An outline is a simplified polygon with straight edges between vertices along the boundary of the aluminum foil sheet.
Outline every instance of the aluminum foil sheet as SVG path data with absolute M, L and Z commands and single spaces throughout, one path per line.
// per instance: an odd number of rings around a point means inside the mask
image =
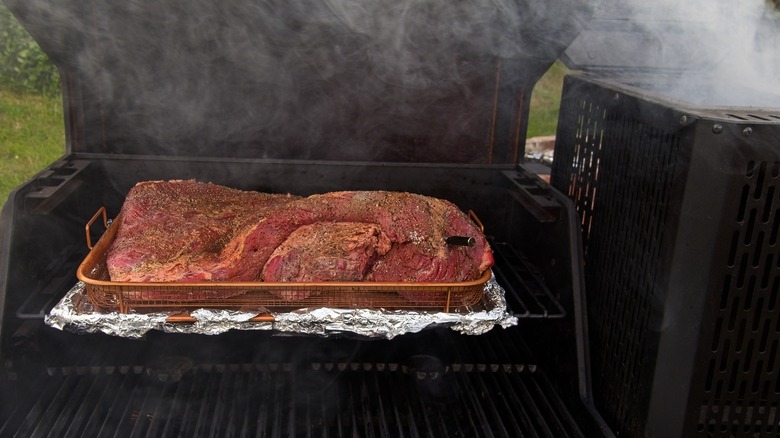
M 54 328 L 80 333 L 95 333 L 100 332 L 116 336 L 135 338 L 141 337 L 150 330 L 158 330 L 166 332 L 216 335 L 231 330 L 270 330 L 284 334 L 302 334 L 332 337 L 343 335 L 357 335 L 362 337 L 391 339 L 402 334 L 418 332 L 427 328 L 444 326 L 464 334 L 477 335 L 485 333 L 496 326 L 507 327 L 517 325 L 517 318 L 508 313 L 503 289 L 492 277 L 485 285 L 485 294 L 482 309 L 464 313 L 424 312 L 419 311 L 368 309 L 338 309 L 328 308 L 304 309 L 283 313 L 272 313 L 274 322 L 262 322 L 250 321 L 258 312 L 206 309 L 196 309 L 189 314 L 197 321 L 193 323 L 179 323 L 166 321 L 174 313 L 103 313 L 95 311 L 84 297 L 85 287 L 81 281 L 75 285 L 45 318 L 46 323 Z

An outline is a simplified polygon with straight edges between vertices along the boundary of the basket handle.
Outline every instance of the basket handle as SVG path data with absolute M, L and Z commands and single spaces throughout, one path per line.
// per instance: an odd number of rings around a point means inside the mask
M 481 221 L 473 210 L 468 210 L 467 214 L 477 225 L 481 232 L 484 234 L 484 226 Z
M 87 246 L 89 250 L 93 249 L 90 230 L 91 225 L 96 221 L 98 217 L 102 214 L 103 222 L 105 228 L 108 228 L 109 224 L 108 222 L 106 208 L 101 206 L 97 211 L 87 223 L 85 227 L 86 239 Z

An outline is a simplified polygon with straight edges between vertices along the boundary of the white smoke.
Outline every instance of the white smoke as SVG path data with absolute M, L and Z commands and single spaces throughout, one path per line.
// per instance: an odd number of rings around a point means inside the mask
M 651 1 L 624 0 L 614 2 L 604 1 L 597 6 L 591 28 L 600 30 L 601 52 L 593 56 L 601 65 L 647 73 L 649 77 L 667 74 L 667 82 L 654 80 L 656 84 L 662 84 L 663 92 L 677 98 L 704 105 L 727 106 L 767 106 L 780 107 L 780 18 L 764 0 L 745 0 L 737 2 L 724 0 L 661 0 Z
M 505 150 L 493 153 L 493 138 L 513 135 L 519 97 L 577 34 L 582 0 L 410 0 L 236 1 L 190 0 L 186 2 L 135 0 L 127 2 L 97 1 L 3 0 L 11 4 L 47 52 L 55 58 L 75 85 L 85 88 L 79 97 L 85 105 L 83 127 L 102 127 L 100 134 L 82 136 L 91 146 L 99 142 L 104 149 L 126 153 L 180 153 L 190 155 L 230 154 L 241 157 L 423 161 L 488 162 L 510 160 L 508 140 L 496 140 Z

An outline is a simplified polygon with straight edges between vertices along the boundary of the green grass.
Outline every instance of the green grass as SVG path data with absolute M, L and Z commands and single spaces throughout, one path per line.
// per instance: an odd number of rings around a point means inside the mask
M 568 71 L 567 67 L 558 60 L 546 73 L 536 85 L 532 94 L 528 123 L 527 138 L 548 135 L 554 135 L 556 132 L 563 78 Z
M 64 152 L 65 138 L 61 96 L 49 97 L 15 92 L 5 88 L 0 88 L 0 202 L 4 204 L 11 190 L 37 173 L 61 156 Z

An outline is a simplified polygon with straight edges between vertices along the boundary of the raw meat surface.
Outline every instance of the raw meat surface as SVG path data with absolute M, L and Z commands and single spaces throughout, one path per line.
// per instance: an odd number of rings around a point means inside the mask
M 346 222 L 319 222 L 314 224 L 302 226 L 293 232 L 281 245 L 277 247 L 263 268 L 263 277 L 264 281 L 283 282 L 359 281 L 364 280 L 376 258 L 388 252 L 392 246 L 390 240 L 373 224 Z
M 430 197 L 400 192 L 374 191 L 334 192 L 302 198 L 242 191 L 192 181 L 140 182 L 129 194 L 122 210 L 123 219 L 115 241 L 108 254 L 109 272 L 113 281 L 149 281 L 172 282 L 202 281 L 310 281 L 345 280 L 428 282 L 449 282 L 475 280 L 494 263 L 492 253 L 482 233 L 466 215 L 450 202 Z M 452 235 L 474 237 L 477 243 L 471 247 L 447 245 L 444 239 Z
M 319 222 L 303 226 L 294 231 L 281 245 L 276 248 L 263 268 L 262 278 L 266 281 L 285 282 L 362 281 L 378 257 L 388 252 L 392 246 L 390 240 L 373 224 L 346 222 Z M 307 298 L 311 293 L 301 290 L 278 291 L 278 295 L 291 300 Z

